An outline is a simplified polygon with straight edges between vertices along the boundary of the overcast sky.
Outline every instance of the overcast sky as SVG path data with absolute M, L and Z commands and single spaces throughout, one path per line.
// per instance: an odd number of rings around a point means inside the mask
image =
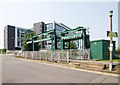
M 39 22 L 42 21 L 46 23 L 52 22 L 55 21 L 59 23 L 62 23 L 73 29 L 79 26 L 89 27 L 90 29 L 90 40 L 107 39 L 109 39 L 106 32 L 110 30 L 109 21 L 109 11 L 112 10 L 113 10 L 113 31 L 118 32 L 118 3 L 116 2 L 40 2 L 32 0 L 29 0 L 32 2 L 26 1 L 19 2 L 11 1 L 13 2 L 4 1 L 0 3 L 0 49 L 4 47 L 4 41 L 3 34 L 4 36 L 3 30 L 6 25 L 13 25 L 18 27 L 29 28 L 33 28 L 33 23 Z M 116 38 L 112 39 L 116 41 L 117 41 L 117 45 L 118 43 L 118 39 Z

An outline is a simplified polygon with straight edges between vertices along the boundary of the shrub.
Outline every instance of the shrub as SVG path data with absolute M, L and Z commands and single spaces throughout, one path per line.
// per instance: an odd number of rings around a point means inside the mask
M 115 55 L 114 59 L 119 59 L 120 57 L 120 48 L 119 48 L 115 51 Z
M 3 50 L 2 48 L 2 53 L 5 53 L 6 51 L 5 47 Z

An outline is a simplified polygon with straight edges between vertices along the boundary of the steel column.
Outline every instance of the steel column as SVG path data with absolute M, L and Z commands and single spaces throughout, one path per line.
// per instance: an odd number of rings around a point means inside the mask
M 83 37 L 82 41 L 83 53 L 83 59 L 84 57 L 84 39 L 85 41 L 84 36 L 84 29 L 83 31 Z
M 32 60 L 34 57 L 34 39 L 32 40 L 33 42 L 33 53 Z

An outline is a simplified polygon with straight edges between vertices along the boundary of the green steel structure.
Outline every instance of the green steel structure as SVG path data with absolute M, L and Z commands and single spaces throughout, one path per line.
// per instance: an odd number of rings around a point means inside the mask
M 55 30 L 50 30 L 46 32 L 39 34 L 28 39 L 27 38 L 27 42 L 28 46 L 30 43 L 33 47 L 33 52 L 35 48 L 35 45 L 34 44 L 45 41 L 51 41 L 51 50 L 57 50 L 52 48 L 56 45 L 53 44 L 54 41 L 55 43 L 54 39 L 57 38 L 57 42 L 62 42 L 60 43 L 61 47 L 61 50 L 65 49 L 65 42 L 69 42 L 69 49 L 70 47 L 70 41 L 73 40 L 77 40 L 82 39 L 82 43 L 83 57 L 84 55 L 84 49 L 90 48 L 89 47 L 89 41 L 90 43 L 89 38 L 89 34 L 86 34 L 86 28 L 82 27 L 76 27 L 78 28 L 67 30 L 66 30 L 60 33 L 60 36 L 57 36 L 56 34 L 56 30 L 54 29 Z M 42 39 L 37 39 L 41 37 L 42 37 Z
M 66 41 L 77 40 L 82 39 L 83 43 L 82 41 L 83 45 L 82 45 L 84 50 L 85 49 L 86 49 L 90 47 L 89 42 L 90 44 L 89 37 L 90 37 L 89 34 L 86 34 L 86 28 L 82 27 L 77 27 L 77 28 L 69 30 L 67 30 L 63 32 L 61 32 L 61 40 L 62 44 L 61 45 L 62 49 L 64 49 L 64 41 Z M 70 33 L 74 33 L 75 34 L 70 34 Z M 78 32 L 81 31 L 81 33 Z M 79 33 L 76 33 L 77 32 Z M 68 34 L 70 35 L 67 35 Z
M 55 32 L 55 30 L 52 30 L 48 31 L 44 33 L 42 33 L 27 39 L 27 43 L 25 44 L 31 44 L 32 42 L 33 48 L 33 52 L 35 48 L 34 49 L 34 44 L 37 43 L 44 41 L 46 41 L 51 40 L 52 44 L 51 42 L 52 46 L 51 44 L 51 50 L 53 50 L 53 39 L 54 39 L 53 35 Z M 38 39 L 36 38 L 43 37 L 44 36 L 44 38 L 42 39 Z M 46 35 L 50 37 L 45 37 Z
M 86 34 L 86 28 L 83 27 L 78 27 L 74 29 L 71 29 L 71 30 L 66 30 L 67 31 L 61 32 L 61 49 L 64 49 L 65 46 L 64 46 L 64 43 L 65 41 L 69 41 L 70 42 L 71 40 L 79 40 L 79 39 L 82 39 L 82 50 L 83 50 L 83 57 L 84 57 L 84 49 L 86 49 L 90 47 L 90 44 L 89 43 L 91 42 L 89 41 L 89 34 Z M 76 34 L 66 35 L 71 33 L 75 33 Z M 81 33 L 79 33 L 81 31 Z M 77 34 L 76 32 L 78 32 Z M 71 47 L 69 46 L 69 47 Z M 70 44 L 69 44 L 70 45 Z
M 27 38 L 27 43 L 25 44 L 30 45 L 34 46 L 33 47 L 33 53 L 37 47 L 36 47 L 39 42 L 50 41 L 51 41 L 51 48 L 52 52 L 54 50 L 58 50 L 56 46 L 59 46 L 54 44 L 58 44 L 59 43 L 61 51 L 62 51 L 62 55 L 64 56 L 64 51 L 62 50 L 66 49 L 65 46 L 66 46 L 65 44 L 66 42 L 69 43 L 69 50 L 70 48 L 70 41 L 75 40 L 79 40 L 83 42 L 81 43 L 82 45 L 80 49 L 80 50 L 82 53 L 82 57 L 84 58 L 86 49 L 89 49 L 90 47 L 90 59 L 109 59 L 109 46 L 110 42 L 107 40 L 101 40 L 91 41 L 90 43 L 89 37 L 90 39 L 90 35 L 87 33 L 87 29 L 83 27 L 78 27 L 74 29 L 71 29 L 65 30 L 59 33 L 57 33 L 56 29 L 50 30 L 45 32 L 32 37 L 28 39 Z M 113 54 L 115 50 L 115 43 L 113 40 Z

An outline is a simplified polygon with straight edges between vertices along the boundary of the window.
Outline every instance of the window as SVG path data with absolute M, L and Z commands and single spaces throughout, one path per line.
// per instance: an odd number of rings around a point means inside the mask
M 24 37 L 24 33 L 21 33 L 21 37 Z
M 51 22 L 50 24 L 46 24 L 46 31 L 52 30 L 53 28 L 53 24 Z
M 55 26 L 57 34 L 58 33 L 59 34 L 63 31 L 65 31 L 65 28 L 62 27 L 56 24 Z
M 17 37 L 20 37 L 20 30 L 18 28 L 17 33 Z

